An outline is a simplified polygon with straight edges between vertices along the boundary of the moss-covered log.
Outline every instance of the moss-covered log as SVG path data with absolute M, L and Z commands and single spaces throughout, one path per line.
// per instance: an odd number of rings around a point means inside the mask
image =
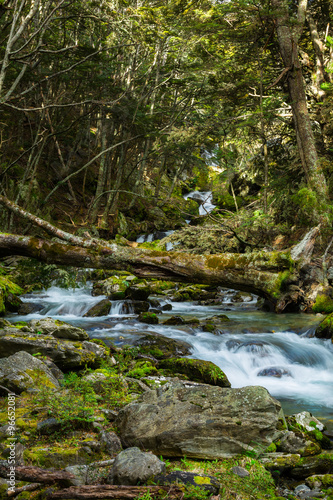
M 194 255 L 181 252 L 164 252 L 146 249 L 121 246 L 98 239 L 80 238 L 62 231 L 46 221 L 35 216 L 16 205 L 5 197 L 0 196 L 0 204 L 15 214 L 25 218 L 48 233 L 65 241 L 64 243 L 31 237 L 0 233 L 0 256 L 17 255 L 32 257 L 47 263 L 79 267 L 128 270 L 140 277 L 156 277 L 160 279 L 176 280 L 207 284 L 232 288 L 256 294 L 266 299 L 280 312 L 287 309 L 296 310 L 301 307 L 306 309 L 304 292 L 300 287 L 301 282 L 299 269 L 302 264 L 309 262 L 319 227 L 312 230 L 306 236 L 292 251 L 270 252 L 261 251 L 242 254 Z
M 35 258 L 44 262 L 77 267 L 113 269 L 126 269 L 141 277 L 151 277 L 208 284 L 233 288 L 257 294 L 276 304 L 287 289 L 289 284 L 297 279 L 296 267 L 288 252 L 254 252 L 247 254 L 193 255 L 180 252 L 164 252 L 120 246 L 100 241 L 96 248 L 87 248 L 26 236 L 0 234 L 0 256 L 4 256 L 16 254 Z

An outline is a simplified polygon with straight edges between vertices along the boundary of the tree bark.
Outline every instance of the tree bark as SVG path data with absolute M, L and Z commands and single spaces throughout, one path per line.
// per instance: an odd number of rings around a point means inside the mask
M 322 202 L 328 199 L 328 191 L 326 181 L 324 175 L 320 166 L 310 119 L 307 108 L 306 97 L 303 81 L 302 69 L 298 56 L 298 43 L 304 24 L 307 6 L 307 0 L 299 0 L 298 11 L 298 19 L 293 28 L 289 13 L 289 9 L 287 0 L 272 0 L 272 6 L 275 11 L 275 20 L 279 46 L 281 54 L 285 67 L 290 69 L 288 72 L 288 86 L 294 121 L 296 131 L 297 143 L 304 171 L 308 181 L 309 187 L 320 196 Z
M 54 471 L 32 466 L 15 466 L 15 476 L 16 480 L 21 481 L 44 483 L 52 483 L 56 482 L 64 486 L 67 486 L 71 480 L 75 479 L 74 475 L 64 470 Z M 8 478 L 9 466 L 7 461 L 2 460 L 0 463 L 0 477 L 4 478 Z

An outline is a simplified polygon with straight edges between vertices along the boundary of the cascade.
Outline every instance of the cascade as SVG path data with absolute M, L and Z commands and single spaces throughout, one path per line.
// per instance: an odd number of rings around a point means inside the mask
M 320 319 L 312 315 L 267 313 L 256 310 L 255 299 L 237 306 L 232 301 L 232 291 L 226 292 L 224 302 L 220 305 L 198 305 L 192 302 L 171 302 L 172 310 L 161 313 L 159 325 L 148 325 L 139 323 L 132 311 L 130 301 L 123 300 L 113 301 L 109 315 L 101 317 L 82 317 L 90 308 L 105 297 L 101 296 L 95 297 L 91 296 L 91 286 L 87 286 L 73 290 L 65 290 L 54 287 L 39 293 L 35 292 L 24 297 L 23 301 L 39 303 L 42 309 L 27 316 L 10 315 L 10 321 L 27 321 L 48 316 L 68 322 L 84 328 L 92 338 L 100 338 L 107 342 L 111 340 L 118 345 L 131 344 L 145 331 L 158 333 L 170 338 L 184 340 L 193 346 L 191 357 L 212 361 L 226 373 L 233 387 L 240 387 L 248 385 L 260 385 L 266 387 L 272 395 L 278 398 L 289 413 L 306 410 L 311 411 L 319 418 L 324 419 L 333 429 L 333 346 L 330 340 L 314 339 L 313 332 Z M 203 331 L 200 327 L 162 325 L 162 321 L 173 315 L 203 319 L 224 313 L 232 320 L 226 324 L 218 335 Z

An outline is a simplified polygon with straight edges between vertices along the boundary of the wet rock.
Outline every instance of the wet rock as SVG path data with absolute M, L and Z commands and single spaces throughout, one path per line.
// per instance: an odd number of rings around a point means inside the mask
M 56 338 L 72 340 L 86 340 L 90 338 L 84 329 L 75 327 L 62 321 L 56 320 L 48 317 L 43 319 L 33 320 L 30 323 L 30 327 L 34 329 L 35 333 L 45 335 L 51 335 Z
M 165 368 L 172 371 L 174 373 L 179 373 L 187 375 L 190 380 L 221 387 L 230 387 L 231 385 L 227 377 L 221 369 L 212 362 L 198 359 L 180 358 L 172 358 L 160 361 L 159 366 L 161 368 Z
M 185 321 L 183 317 L 179 316 L 171 316 L 171 317 L 164 321 L 163 324 L 166 325 L 176 325 L 185 324 Z
M 165 475 L 160 474 L 154 477 L 154 482 L 160 485 L 182 484 L 186 485 L 190 485 L 198 487 L 212 494 L 218 494 L 221 485 L 214 476 L 198 474 L 192 472 L 182 471 L 174 471 L 170 473 Z
M 287 370 L 283 368 L 277 367 L 271 367 L 262 370 L 258 372 L 257 376 L 260 377 L 260 376 L 265 377 L 271 377 L 280 378 L 284 376 L 291 377 L 291 373 Z
M 109 313 L 112 305 L 110 300 L 108 299 L 103 299 L 103 300 L 97 303 L 84 314 L 84 317 L 92 317 L 107 316 Z
M 164 473 L 166 469 L 165 464 L 154 455 L 151 453 L 142 452 L 138 447 L 133 447 L 127 449 L 119 454 L 116 458 L 109 475 L 107 482 L 108 484 L 131 485 L 135 485 L 139 483 L 144 483 L 149 479 L 158 474 Z
M 250 302 L 253 300 L 253 296 L 249 293 L 245 292 L 238 291 L 240 292 L 235 293 L 231 299 L 232 302 Z
M 5 301 L 4 299 L 5 304 L 5 308 L 7 312 L 18 312 L 18 311 L 23 303 L 21 299 L 16 295 L 12 293 L 9 293 L 5 295 Z
M 43 305 L 36 303 L 26 302 L 22 302 L 17 312 L 18 312 L 19 315 L 26 315 L 34 313 L 41 311 L 44 307 Z
M 333 313 L 327 316 L 319 325 L 316 329 L 315 332 L 315 336 L 319 338 L 325 338 L 330 339 L 328 338 L 333 338 Z
M 149 302 L 145 301 L 135 300 L 130 300 L 132 301 L 128 301 L 129 307 L 135 315 L 136 314 L 140 314 L 148 311 L 150 307 L 150 306 Z
M 130 446 L 139 445 L 159 455 L 170 456 L 183 456 L 207 459 L 213 459 L 232 456 L 246 452 L 255 452 L 267 446 L 281 434 L 277 429 L 281 405 L 269 395 L 268 391 L 261 387 L 247 387 L 239 389 L 222 388 L 202 384 L 192 385 L 185 382 L 179 382 L 174 384 L 167 384 L 157 389 L 146 392 L 134 403 L 128 405 L 120 411 L 116 423 L 121 438 Z
M 143 323 L 150 324 L 158 324 L 159 322 L 158 318 L 155 313 L 148 312 L 144 312 L 139 315 L 138 320 Z
M 125 292 L 125 298 L 128 298 L 132 300 L 139 301 L 146 301 L 151 293 L 150 288 L 149 286 L 142 284 L 136 284 L 138 285 L 130 286 L 128 287 Z
M 185 356 L 191 353 L 192 347 L 189 343 L 182 341 L 168 338 L 156 333 L 147 333 L 139 339 L 135 341 L 133 345 L 140 347 L 141 352 L 152 356 L 157 359 L 164 359 L 177 356 Z
M 59 385 L 58 381 L 52 374 L 48 367 L 43 362 L 24 351 L 20 351 L 6 358 L 0 359 L 0 384 L 13 392 L 18 394 L 29 389 L 34 389 L 38 390 L 44 386 L 56 389 Z M 7 395 L 7 392 L 0 388 L 0 394 Z

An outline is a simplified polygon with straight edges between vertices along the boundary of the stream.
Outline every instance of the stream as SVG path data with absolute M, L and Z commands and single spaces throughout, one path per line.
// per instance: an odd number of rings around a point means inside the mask
M 323 421 L 329 429 L 333 431 L 333 346 L 330 340 L 323 340 L 312 337 L 315 327 L 322 319 L 314 315 L 296 314 L 283 314 L 279 315 L 256 310 L 256 299 L 241 303 L 231 302 L 233 291 L 226 291 L 222 305 L 207 306 L 197 305 L 193 302 L 171 302 L 162 297 L 158 297 L 161 303 L 168 301 L 172 306 L 172 310 L 159 314 L 160 323 L 174 315 L 179 315 L 185 318 L 193 317 L 203 319 L 219 314 L 227 314 L 231 320 L 218 335 L 185 325 L 178 326 L 150 325 L 139 323 L 135 315 L 127 313 L 126 301 L 113 301 L 110 315 L 96 318 L 82 317 L 90 308 L 105 297 L 101 296 L 93 297 L 91 293 L 92 285 L 88 284 L 74 290 L 67 290 L 53 287 L 45 291 L 32 293 L 22 298 L 23 301 L 37 303 L 44 307 L 38 312 L 25 316 L 11 315 L 8 319 L 13 322 L 30 320 L 48 316 L 82 327 L 87 331 L 90 337 L 103 339 L 107 343 L 111 341 L 118 346 L 131 344 L 145 332 L 155 332 L 170 338 L 184 340 L 193 346 L 191 357 L 212 361 L 225 372 L 233 387 L 242 387 L 248 385 L 260 385 L 266 387 L 273 396 L 280 400 L 287 415 L 307 410 Z

